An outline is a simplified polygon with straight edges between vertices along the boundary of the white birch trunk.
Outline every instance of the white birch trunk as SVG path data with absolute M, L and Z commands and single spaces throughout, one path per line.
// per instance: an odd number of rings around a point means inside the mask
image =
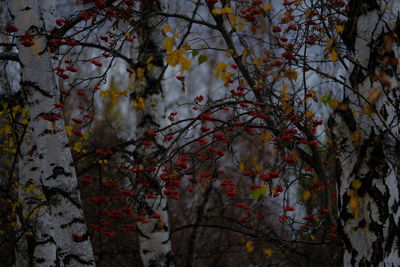
M 49 33 L 48 25 L 53 25 L 52 21 L 47 21 L 54 10 L 55 1 L 15 0 L 10 2 L 11 11 L 15 24 L 19 30 L 18 35 L 24 35 L 27 31 L 32 35 L 34 44 L 30 46 L 24 46 L 19 39 L 17 43 L 22 71 L 22 85 L 27 97 L 34 136 L 37 149 L 38 159 L 37 158 L 42 184 L 42 189 L 47 202 L 49 221 L 40 235 L 54 236 L 54 240 L 49 242 L 55 242 L 56 249 L 43 250 L 45 259 L 53 262 L 47 266 L 95 266 L 92 249 L 89 239 L 81 203 L 76 175 L 71 153 L 68 144 L 63 118 L 53 122 L 43 119 L 43 115 L 51 114 L 55 111 L 53 104 L 60 100 L 50 55 L 46 48 L 46 37 L 41 34 Z
M 39 167 L 38 157 L 35 144 L 32 127 L 28 126 L 27 131 L 21 144 L 20 154 L 18 163 L 19 175 L 19 182 L 18 199 L 21 206 L 21 218 L 18 219 L 21 224 L 17 232 L 18 245 L 16 249 L 16 267 L 35 266 L 53 266 L 56 261 L 56 246 L 51 218 L 48 213 L 49 211 L 46 205 L 43 193 L 41 189 L 41 172 Z
M 145 19 L 140 37 L 141 45 L 139 62 L 146 63 L 149 57 L 153 57 L 152 66 L 152 70 L 146 70 L 144 75 L 146 84 L 142 89 L 139 95 L 145 99 L 145 109 L 137 111 L 137 121 L 138 125 L 136 134 L 138 138 L 146 138 L 148 132 L 156 130 L 160 128 L 161 118 L 165 118 L 165 100 L 163 94 L 161 82 L 162 74 L 164 66 L 163 61 L 163 51 L 164 37 L 162 31 L 161 17 L 151 13 L 155 10 L 166 10 L 167 5 L 167 1 L 163 0 L 157 1 L 145 1 L 143 10 L 147 19 Z M 141 258 L 145 267 L 156 267 L 173 266 L 169 255 L 172 251 L 168 218 L 167 203 L 166 197 L 162 192 L 161 182 L 157 176 L 155 180 L 150 182 L 151 186 L 148 189 L 157 196 L 155 199 L 145 199 L 146 203 L 151 212 L 159 214 L 161 216 L 159 220 L 151 219 L 147 224 L 138 223 L 138 227 L 141 232 L 139 237 Z M 139 161 L 143 161 L 143 165 L 151 165 L 153 162 L 146 162 L 146 158 L 153 157 L 157 158 L 159 151 L 158 145 L 154 145 L 150 148 L 141 145 L 136 150 Z
M 338 170 L 341 174 L 338 178 L 338 206 L 340 215 L 338 229 L 345 248 L 343 262 L 345 266 L 400 266 L 399 243 L 399 220 L 400 216 L 399 201 L 399 178 L 396 173 L 400 166 L 399 156 L 396 147 L 400 144 L 394 137 L 399 135 L 398 101 L 398 79 L 397 64 L 390 64 L 382 63 L 387 59 L 398 58 L 400 41 L 398 15 L 400 11 L 399 1 L 378 1 L 351 0 L 349 4 L 349 17 L 343 37 L 346 45 L 350 52 L 349 56 L 354 59 L 355 64 L 350 64 L 349 88 L 345 88 L 345 101 L 350 105 L 348 110 L 336 110 L 334 117 L 330 121 L 337 152 Z M 371 112 L 366 99 L 372 104 L 377 112 Z M 383 80 L 390 81 L 390 85 Z M 384 2 L 389 2 L 388 7 Z

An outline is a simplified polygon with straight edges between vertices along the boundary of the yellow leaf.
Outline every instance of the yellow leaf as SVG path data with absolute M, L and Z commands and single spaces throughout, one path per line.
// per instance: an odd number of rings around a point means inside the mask
M 395 35 L 391 35 L 385 34 L 383 40 L 384 38 L 384 45 L 386 52 L 392 52 L 393 48 L 394 37 L 393 36 Z
M 312 118 L 313 116 L 313 112 L 309 110 L 308 109 L 305 113 L 305 117 L 308 118 Z
M 182 57 L 181 59 L 180 57 L 181 69 L 180 67 L 180 72 L 183 73 L 185 71 L 190 69 L 191 65 L 191 61 L 188 59 L 184 57 Z
M 228 82 L 229 80 L 233 75 L 233 73 L 229 72 L 224 72 L 221 74 L 221 78 L 224 82 Z
M 341 103 L 337 100 L 336 99 L 332 99 L 331 101 L 330 99 L 329 105 L 331 108 L 331 109 L 335 110 L 340 104 Z
M 273 75 L 273 79 L 276 81 L 280 81 L 282 77 L 280 73 L 276 73 Z
M 258 158 L 257 156 L 253 156 L 252 159 L 251 159 L 253 164 L 257 164 Z
M 241 24 L 238 24 L 238 32 L 242 32 L 245 25 L 243 23 L 239 23 Z
M 219 62 L 215 68 L 216 69 L 215 76 L 217 78 L 219 77 L 221 72 L 224 72 L 226 68 L 228 65 L 222 62 L 220 64 Z M 225 77 L 226 76 L 222 75 L 222 79 L 225 79 Z
M 287 115 L 293 111 L 293 107 L 289 104 L 286 102 L 285 102 L 281 104 L 280 107 L 284 113 L 286 115 Z
M 270 10 L 272 6 L 270 5 L 272 4 L 265 4 L 263 7 L 264 11 L 266 12 Z
M 31 236 L 34 234 L 30 231 L 26 231 L 24 234 L 27 236 Z
M 165 44 L 165 48 L 169 54 L 172 53 L 174 44 L 174 39 L 172 37 L 168 37 L 167 39 L 166 37 Z
M 227 66 L 228 65 L 222 62 L 220 63 L 218 63 L 215 69 L 219 72 L 223 72 L 226 68 Z
M 344 26 L 342 25 L 338 25 L 336 28 L 336 32 L 339 34 L 343 32 L 344 30 Z
M 221 14 L 227 14 L 231 12 L 232 10 L 230 7 L 226 7 L 221 9 Z
M 33 191 L 37 188 L 36 185 L 32 184 L 28 185 L 30 186 L 24 186 L 23 189 L 25 192 L 29 193 Z
M 232 13 L 231 15 L 230 13 L 230 18 L 231 22 L 235 23 L 237 21 L 238 17 L 237 15 Z
M 355 146 L 359 146 L 361 143 L 362 132 L 359 130 L 357 130 L 353 132 L 352 135 L 352 144 Z
M 363 108 L 362 112 L 363 110 L 363 114 L 364 113 L 370 116 L 370 115 L 374 113 L 374 109 L 371 105 L 367 105 Z
M 247 252 L 251 253 L 252 252 L 254 251 L 254 246 L 252 242 L 251 241 L 247 241 L 245 245 Z
M 355 193 L 351 192 L 349 192 L 350 194 L 350 206 L 354 215 L 356 219 L 359 218 L 359 200 Z M 348 190 L 351 191 L 355 191 L 353 190 Z
M 231 12 L 231 8 L 229 7 L 224 7 L 226 8 L 218 9 L 213 9 L 212 12 L 213 15 L 219 15 L 226 14 Z
M 137 76 L 138 80 L 139 79 L 143 78 L 144 74 L 144 69 L 143 68 L 139 68 L 136 70 Z
M 9 125 L 5 125 L 1 130 L 0 128 L 0 132 L 3 134 L 7 134 L 7 135 L 12 133 L 12 127 Z
M 18 105 L 12 107 L 12 112 L 14 115 L 20 110 L 20 106 Z
M 327 42 L 324 50 L 325 51 L 331 50 L 330 49 L 334 41 L 331 37 Z
M 154 58 L 155 57 L 151 56 L 147 59 L 146 63 L 149 64 L 151 63 Z
M 108 89 L 100 91 L 100 96 L 105 99 L 105 98 L 109 97 L 111 89 Z
M 82 148 L 83 148 L 83 144 L 82 143 L 78 141 L 77 143 L 76 141 L 72 149 L 77 152 L 81 152 Z
M 234 51 L 232 49 L 228 49 L 226 52 L 226 54 L 228 57 L 232 57 L 234 55 Z
M 268 143 L 272 138 L 272 134 L 268 131 L 266 131 L 263 136 L 262 138 L 262 142 L 264 143 Z
M 337 61 L 338 57 L 338 55 L 335 49 L 333 49 L 335 48 L 331 49 L 331 53 L 330 56 L 332 61 L 335 62 Z
M 247 49 L 244 49 L 242 56 L 243 59 L 247 58 L 251 53 L 251 51 L 250 50 L 246 48 Z
M 175 51 L 169 55 L 165 58 L 167 63 L 171 66 L 174 67 L 179 63 L 179 55 L 178 51 Z
M 263 59 L 261 58 L 256 58 L 253 60 L 253 64 L 257 67 L 259 67 L 262 62 Z
M 308 190 L 304 192 L 303 195 L 303 200 L 306 201 L 311 197 L 311 195 L 310 190 L 309 192 Z
M 288 84 L 284 84 L 281 91 L 281 96 L 280 100 L 283 101 L 288 101 L 290 98 L 289 94 L 286 93 L 288 92 L 286 92 L 289 87 L 289 85 Z
M 163 27 L 163 31 L 166 33 L 171 31 L 171 26 L 170 25 L 166 25 Z
M 351 184 L 353 188 L 357 190 L 358 189 L 361 187 L 362 183 L 359 179 L 353 179 L 352 183 Z
M 311 8 L 308 8 L 305 13 L 305 17 L 307 18 L 311 16 L 313 11 Z
M 118 103 L 118 99 L 119 99 L 118 93 L 114 92 L 112 92 L 111 97 L 111 105 L 113 106 Z
M 330 139 L 328 139 L 327 138 L 326 143 L 329 148 L 329 149 L 333 149 L 334 147 L 333 141 Z
M 146 64 L 147 62 L 147 69 L 150 71 L 152 68 L 152 64 L 151 63 L 154 58 L 153 56 L 150 56 L 147 60 Z
M 257 171 L 261 171 L 262 170 L 262 166 L 259 164 L 255 164 L 254 166 Z M 264 186 L 266 186 L 265 184 Z
M 242 173 L 245 169 L 245 164 L 242 162 L 241 161 L 239 165 L 239 169 Z
M 272 249 L 265 249 L 264 252 L 267 256 L 271 256 L 273 253 Z
M 68 136 L 71 136 L 72 135 L 72 131 L 74 128 L 74 126 L 66 126 L 65 128 Z
M 383 92 L 379 88 L 373 87 L 374 88 L 370 88 L 368 92 L 368 98 L 367 98 L 369 102 L 371 102 L 373 104 L 377 102 L 381 96 Z
M 370 225 L 369 222 L 366 222 L 365 229 L 366 232 L 369 232 L 371 230 L 369 229 Z
M 136 109 L 143 110 L 145 106 L 145 99 L 142 97 L 138 97 L 140 98 L 135 99 L 132 104 Z
M 292 80 L 296 81 L 298 77 L 298 73 L 294 70 L 293 69 L 289 69 L 284 73 L 284 77 L 286 77 L 290 79 L 291 80 Z

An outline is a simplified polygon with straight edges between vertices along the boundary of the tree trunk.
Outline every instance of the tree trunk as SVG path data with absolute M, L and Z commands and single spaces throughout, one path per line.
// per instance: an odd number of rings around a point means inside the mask
M 48 211 L 41 186 L 41 172 L 39 168 L 38 157 L 32 129 L 31 125 L 29 125 L 22 141 L 18 163 L 19 175 L 19 183 L 18 198 L 21 208 L 19 216 L 20 227 L 17 231 L 16 264 L 17 267 L 33 266 L 53 266 L 56 259 L 56 247 L 54 233 L 51 218 L 48 213 Z
M 46 47 L 47 41 L 45 34 L 50 32 L 49 25 L 53 25 L 54 21 L 47 21 L 54 11 L 54 1 L 16 0 L 10 2 L 11 12 L 15 22 L 15 26 L 19 29 L 18 34 L 25 36 L 17 41 L 22 71 L 22 80 L 21 84 L 27 96 L 27 102 L 29 106 L 30 115 L 38 156 L 37 160 L 41 178 L 42 188 L 47 204 L 47 213 L 49 226 L 39 235 L 54 236 L 54 239 L 48 238 L 44 242 L 53 244 L 48 246 L 57 248 L 44 251 L 43 259 L 36 259 L 35 265 L 43 261 L 52 261 L 48 266 L 95 266 L 92 249 L 89 239 L 83 212 L 72 156 L 69 148 L 63 119 L 56 116 L 58 112 L 52 104 L 59 102 L 59 94 L 53 71 L 51 57 Z
M 199 192 L 197 192 L 197 202 L 195 198 L 195 203 L 201 202 L 196 208 L 197 208 L 196 218 L 193 224 L 195 225 L 190 235 L 188 246 L 188 250 L 187 254 L 186 265 L 188 267 L 196 267 L 196 252 L 198 240 L 201 233 L 201 228 L 197 225 L 199 225 L 204 221 L 204 217 L 206 214 L 209 205 L 210 205 L 213 192 L 214 188 L 213 189 L 212 183 L 210 183 L 201 197 Z M 202 197 L 201 201 L 198 200 Z
M 399 75 L 397 71 L 399 48 L 399 19 L 400 3 L 396 1 L 384 1 L 350 0 L 349 5 L 349 17 L 342 37 L 349 51 L 349 57 L 353 60 L 349 67 L 350 72 L 344 98 L 345 105 L 341 105 L 330 120 L 330 125 L 336 150 L 339 175 L 338 180 L 338 200 L 339 216 L 338 229 L 345 247 L 343 262 L 345 266 L 400 266 L 399 243 L 399 178 L 397 173 L 400 163 L 397 149 L 399 144 L 398 108 L 399 98 L 397 90 Z M 387 8 L 384 2 L 389 2 Z
M 167 6 L 167 1 L 162 0 L 160 1 L 143 1 L 143 23 L 139 35 L 140 39 L 139 60 L 140 67 L 145 69 L 144 78 L 145 83 L 140 92 L 136 93 L 136 97 L 143 97 L 145 105 L 143 109 L 137 111 L 137 121 L 138 125 L 136 134 L 138 139 L 149 139 L 148 132 L 159 130 L 161 121 L 165 118 L 165 102 L 161 82 L 164 70 L 163 56 L 164 56 L 163 50 L 164 38 L 162 30 L 162 17 L 155 15 L 154 11 L 161 10 L 165 10 Z M 147 177 L 150 185 L 145 193 L 154 193 L 155 199 L 144 197 L 145 203 L 148 214 L 155 213 L 160 215 L 160 219 L 150 219 L 148 223 L 138 223 L 138 227 L 141 233 L 139 237 L 140 247 L 140 253 L 143 264 L 147 267 L 156 267 L 173 266 L 170 256 L 172 250 L 170 238 L 169 221 L 167 207 L 167 199 L 163 193 L 163 189 L 161 181 L 158 176 L 151 178 L 149 174 Z M 162 147 L 154 141 L 154 145 L 150 148 L 140 144 L 135 151 L 137 160 L 147 167 L 155 164 L 159 158 Z M 146 65 L 150 57 L 153 58 L 151 62 L 152 66 L 149 70 Z

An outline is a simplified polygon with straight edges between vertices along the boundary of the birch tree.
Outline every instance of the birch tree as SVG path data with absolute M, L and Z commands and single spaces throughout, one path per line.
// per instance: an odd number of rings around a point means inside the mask
M 56 81 L 54 76 L 51 58 L 46 46 L 47 42 L 45 34 L 51 32 L 52 22 L 48 20 L 54 17 L 56 8 L 53 1 L 28 1 L 22 0 L 10 2 L 10 10 L 17 32 L 18 39 L 17 44 L 21 66 L 22 78 L 21 85 L 26 95 L 32 125 L 34 141 L 37 151 L 37 164 L 36 168 L 41 171 L 35 176 L 40 176 L 41 189 L 46 199 L 47 211 L 41 218 L 43 225 L 40 233 L 34 233 L 35 242 L 40 244 L 40 255 L 34 259 L 34 265 L 47 266 L 94 266 L 93 254 L 87 231 L 81 203 L 73 161 L 69 148 L 62 115 L 52 105 L 59 102 L 59 94 Z
M 351 0 L 349 4 L 348 19 L 342 36 L 348 52 L 349 65 L 347 82 L 345 86 L 344 101 L 349 109 L 336 110 L 334 117 L 330 120 L 337 154 L 337 170 L 341 171 L 338 180 L 338 199 L 340 230 L 345 249 L 343 262 L 344 266 L 396 266 L 400 263 L 399 250 L 399 220 L 400 216 L 399 205 L 399 164 L 398 147 L 399 141 L 398 84 L 399 74 L 397 69 L 399 52 L 399 16 L 400 6 L 397 1 L 367 1 Z
M 20 227 L 17 232 L 16 263 L 17 267 L 30 266 L 52 266 L 57 260 L 57 249 L 55 241 L 54 230 L 50 216 L 48 207 L 44 201 L 43 191 L 41 189 L 41 170 L 39 167 L 38 156 L 36 150 L 36 146 L 32 128 L 28 126 L 21 143 L 21 148 L 18 162 L 19 176 L 19 183 L 18 197 L 21 208 L 21 213 L 19 219 Z
M 163 45 L 165 39 L 163 33 L 163 29 L 165 19 L 156 13 L 167 10 L 168 5 L 168 1 L 161 0 L 159 1 L 147 1 L 142 3 L 143 7 L 142 20 L 138 34 L 140 41 L 140 47 L 138 52 L 139 72 L 144 70 L 144 83 L 139 92 L 132 94 L 136 101 L 144 102 L 142 107 L 138 106 L 137 113 L 137 123 L 136 136 L 140 139 L 153 141 L 154 136 L 150 133 L 156 131 L 160 128 L 163 119 L 165 119 L 165 102 L 162 82 L 164 71 L 165 71 Z M 152 198 L 144 196 L 145 208 L 150 216 L 156 216 L 155 218 L 146 223 L 138 222 L 138 227 L 140 231 L 139 237 L 141 258 L 144 266 L 161 266 L 173 266 L 171 259 L 172 248 L 171 246 L 169 222 L 166 197 L 163 192 L 163 187 L 162 182 L 156 173 L 156 177 L 147 176 L 146 178 L 150 186 L 144 189 L 147 194 L 152 194 L 156 197 Z M 156 142 L 150 147 L 146 146 L 143 142 L 135 150 L 138 163 L 142 164 L 146 167 L 152 166 L 159 158 L 160 150 L 162 150 L 162 146 Z

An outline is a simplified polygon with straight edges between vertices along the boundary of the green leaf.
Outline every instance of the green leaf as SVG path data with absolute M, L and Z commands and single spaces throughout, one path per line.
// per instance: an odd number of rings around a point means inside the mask
M 257 201 L 259 198 L 265 195 L 267 190 L 267 186 L 265 185 L 260 188 L 258 188 L 252 191 L 252 198 Z
M 329 105 L 329 104 L 331 100 L 331 95 L 329 94 L 322 96 L 320 99 L 323 104 L 328 105 Z
M 200 55 L 198 59 L 198 63 L 201 64 L 207 61 L 208 59 L 206 55 Z
M 192 56 L 193 58 L 197 56 L 198 54 L 199 56 L 199 50 L 195 49 L 193 49 L 192 52 Z
M 8 107 L 8 103 L 2 103 L 2 110 L 6 110 Z

